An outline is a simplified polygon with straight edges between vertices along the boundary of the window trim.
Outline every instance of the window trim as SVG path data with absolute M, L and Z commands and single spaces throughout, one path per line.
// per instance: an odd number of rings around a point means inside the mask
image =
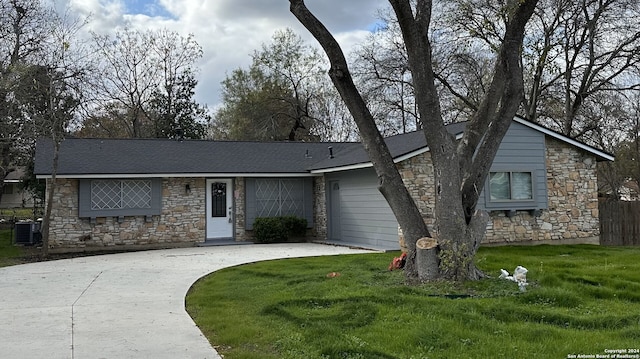
M 493 203 L 530 202 L 535 202 L 535 196 L 536 196 L 534 179 L 535 171 L 519 170 L 515 170 L 511 171 L 507 170 L 497 170 L 495 171 L 490 171 L 489 176 L 487 180 L 488 198 L 487 197 L 488 202 Z M 509 199 L 491 199 L 491 173 L 509 173 Z M 513 173 L 528 173 L 531 185 L 531 198 L 521 199 L 513 199 Z
M 253 223 L 258 216 L 257 193 L 257 181 L 261 180 L 270 179 L 279 181 L 286 180 L 293 180 L 300 181 L 300 189 L 302 212 L 296 216 L 306 219 L 308 228 L 313 228 L 314 222 L 314 181 L 312 177 L 245 177 L 245 230 L 253 230 Z M 275 200 L 279 201 L 281 199 L 278 198 Z
M 304 217 L 305 198 L 304 197 L 304 182 L 298 179 L 284 178 L 266 179 L 268 178 L 256 179 L 256 217 L 275 217 L 293 215 L 300 217 Z M 257 188 L 260 184 L 261 181 L 277 181 L 277 197 L 272 197 L 258 198 Z M 286 193 L 291 193 L 291 187 L 288 188 L 286 183 L 291 183 L 294 185 L 300 185 L 301 197 L 293 201 L 292 199 L 286 200 Z M 301 213 L 289 214 L 285 213 L 285 205 L 291 205 L 288 203 L 295 203 Z M 274 213 L 261 213 L 259 203 L 274 203 L 270 206 L 263 206 L 263 210 L 269 207 L 269 212 L 276 212 Z
M 539 202 L 541 194 L 538 191 L 536 184 L 538 172 L 536 169 L 528 168 L 509 167 L 507 168 L 499 167 L 501 168 L 492 168 L 487 177 L 484 188 L 484 209 L 491 211 L 494 210 L 530 210 L 541 209 Z M 496 200 L 491 198 L 491 184 L 490 186 L 491 173 L 495 173 L 497 172 L 508 172 L 510 175 L 510 187 L 512 182 L 511 177 L 512 173 L 519 172 L 530 173 L 531 177 L 531 190 L 532 198 L 528 199 L 504 199 Z
M 78 206 L 78 217 L 83 218 L 112 217 L 137 216 L 145 216 L 160 215 L 162 208 L 162 178 L 142 178 L 138 179 L 112 178 L 107 179 L 101 178 L 99 179 L 79 179 Z M 106 209 L 92 209 L 92 192 L 91 190 L 93 181 L 130 181 L 135 180 L 151 181 L 151 206 L 148 208 L 128 208 Z

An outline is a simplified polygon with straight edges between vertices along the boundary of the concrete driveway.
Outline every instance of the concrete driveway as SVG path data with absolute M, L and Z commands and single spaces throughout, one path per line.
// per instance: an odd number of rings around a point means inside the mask
M 168 358 L 221 358 L 186 313 L 183 300 L 191 285 L 199 278 L 213 271 L 240 264 L 280 258 L 361 253 L 369 251 L 326 245 L 305 243 L 301 244 L 240 245 L 159 250 L 85 257 L 0 268 L 0 357 L 13 359 L 32 358 L 71 358 L 75 359 L 96 358 Z

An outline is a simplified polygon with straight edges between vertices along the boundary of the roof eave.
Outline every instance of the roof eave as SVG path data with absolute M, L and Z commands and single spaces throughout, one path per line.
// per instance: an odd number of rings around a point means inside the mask
M 190 178 L 199 177 L 213 178 L 248 177 L 314 177 L 319 175 L 310 172 L 296 173 L 250 173 L 231 172 L 227 173 L 138 173 L 122 174 L 118 173 L 108 174 L 102 174 L 98 173 L 90 174 L 57 174 L 55 178 L 62 179 L 94 179 L 123 178 Z M 35 178 L 42 179 L 48 179 L 52 178 L 52 174 L 38 174 Z
M 316 169 L 312 169 L 309 174 L 316 175 L 321 175 L 326 173 L 339 172 L 343 171 L 360 169 L 373 167 L 371 162 L 367 162 L 363 163 L 360 163 L 348 165 L 333 167 L 322 168 Z

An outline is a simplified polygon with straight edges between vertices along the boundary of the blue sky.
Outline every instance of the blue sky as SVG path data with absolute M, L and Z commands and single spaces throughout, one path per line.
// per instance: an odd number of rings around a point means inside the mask
M 228 73 L 239 67 L 247 68 L 251 61 L 250 54 L 264 43 L 269 42 L 275 31 L 290 27 L 311 44 L 316 45 L 315 41 L 289 11 L 289 1 L 285 0 L 50 0 L 56 2 L 58 7 L 67 7 L 80 17 L 90 16 L 91 20 L 86 29 L 101 34 L 109 34 L 120 28 L 127 27 L 140 30 L 166 28 L 185 36 L 192 34 L 203 49 L 204 55 L 199 63 L 200 73 L 198 77 L 199 83 L 196 89 L 196 100 L 213 108 L 220 103 L 220 83 Z M 347 53 L 364 39 L 377 25 L 377 10 L 389 5 L 385 0 L 306 0 L 307 5 L 325 24 L 334 34 Z
M 124 2 L 126 9 L 126 14 L 142 14 L 151 17 L 157 17 L 174 18 L 174 16 L 161 4 L 156 0 L 128 0 Z

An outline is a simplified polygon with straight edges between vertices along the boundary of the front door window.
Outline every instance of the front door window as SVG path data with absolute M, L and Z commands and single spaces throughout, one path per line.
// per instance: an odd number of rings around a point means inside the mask
M 227 184 L 223 182 L 215 182 L 211 184 L 211 217 L 226 217 L 227 201 Z

